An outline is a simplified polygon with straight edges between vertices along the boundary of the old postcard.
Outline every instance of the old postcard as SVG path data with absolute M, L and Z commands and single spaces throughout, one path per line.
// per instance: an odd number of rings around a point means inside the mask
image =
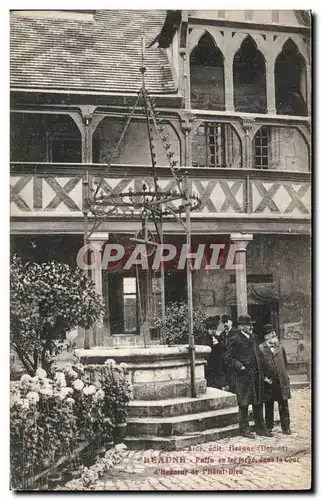
M 311 11 L 303 10 L 32 10 L 10 11 L 10 187 L 11 225 L 10 297 L 11 307 L 10 336 L 10 486 L 12 490 L 73 491 L 193 491 L 307 491 L 311 489 L 311 145 Z

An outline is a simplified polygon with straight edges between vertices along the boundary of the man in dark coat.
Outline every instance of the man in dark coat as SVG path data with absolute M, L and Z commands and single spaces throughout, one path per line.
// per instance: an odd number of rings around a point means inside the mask
M 287 369 L 287 361 L 285 349 L 279 342 L 274 327 L 270 324 L 266 324 L 263 328 L 264 342 L 259 345 L 259 354 L 264 375 L 265 389 L 264 400 L 265 398 L 265 422 L 268 429 L 272 430 L 274 423 L 274 401 L 278 402 L 281 425 L 282 430 L 284 434 L 291 434 L 289 409 L 288 404 L 288 399 L 291 398 L 290 387 L 290 381 Z
M 220 321 L 220 316 L 211 316 L 205 319 L 205 323 L 207 330 L 206 336 L 204 340 L 205 345 L 211 346 L 211 351 L 207 358 L 207 363 L 205 369 L 205 374 L 207 381 L 207 387 L 217 387 L 218 377 L 218 361 L 219 349 L 217 350 L 219 343 L 215 335 Z
M 223 335 L 222 340 L 223 338 L 224 346 L 222 360 L 224 372 L 225 372 L 225 378 L 226 384 L 225 389 L 229 391 L 234 393 L 236 392 L 235 385 L 235 379 L 234 370 L 231 370 L 228 366 L 225 358 L 226 356 L 228 339 L 230 339 L 237 331 L 237 329 L 233 327 L 233 323 L 231 317 L 227 314 L 223 314 L 221 320 L 224 326 L 224 330 L 221 335 Z
M 253 334 L 253 321 L 249 315 L 241 315 L 238 319 L 238 331 L 229 338 L 225 360 L 230 368 L 235 370 L 235 385 L 238 405 L 239 407 L 239 422 L 240 434 L 246 437 L 255 438 L 254 434 L 250 430 L 249 425 L 248 408 L 250 404 L 252 405 L 256 434 L 271 437 L 272 433 L 266 429 L 263 418 L 263 380 L 256 339 Z

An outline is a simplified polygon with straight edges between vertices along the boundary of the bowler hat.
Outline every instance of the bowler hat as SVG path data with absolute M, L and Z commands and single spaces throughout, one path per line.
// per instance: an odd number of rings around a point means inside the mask
M 224 323 L 230 320 L 231 321 L 232 321 L 231 316 L 227 314 L 223 314 L 221 319 L 222 323 Z
M 205 325 L 208 327 L 213 327 L 217 328 L 218 324 L 219 324 L 220 318 L 219 316 L 210 316 L 205 319 Z
M 267 324 L 263 326 L 263 335 L 266 335 L 272 332 L 273 331 L 275 331 L 275 329 L 272 324 Z
M 255 323 L 255 321 L 252 321 L 252 319 L 250 315 L 244 314 L 246 315 L 240 315 L 237 322 L 239 326 L 240 325 L 250 325 Z

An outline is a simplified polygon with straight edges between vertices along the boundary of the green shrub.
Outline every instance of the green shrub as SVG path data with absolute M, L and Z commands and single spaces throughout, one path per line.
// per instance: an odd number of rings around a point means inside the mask
M 166 344 L 170 345 L 179 344 L 184 344 L 188 343 L 188 308 L 187 304 L 183 302 L 179 303 L 174 302 L 169 304 L 166 310 L 166 320 L 165 324 L 166 338 Z M 206 333 L 206 328 L 205 323 L 206 315 L 203 308 L 197 308 L 193 310 L 193 317 L 194 325 L 193 329 L 194 333 L 195 343 L 203 343 Z
M 42 366 L 50 376 L 51 365 L 63 347 L 60 341 L 65 338 L 66 333 L 78 326 L 89 328 L 104 313 L 104 304 L 102 298 L 96 293 L 94 284 L 80 268 L 73 269 L 68 265 L 58 262 L 50 262 L 39 264 L 32 262 L 24 264 L 19 257 L 13 256 L 10 268 L 10 346 L 18 356 L 25 370 L 29 375 L 34 376 L 37 369 Z

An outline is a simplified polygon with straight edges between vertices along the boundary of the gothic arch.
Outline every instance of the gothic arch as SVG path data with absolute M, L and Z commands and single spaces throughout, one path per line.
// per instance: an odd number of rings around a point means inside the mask
M 258 113 L 266 113 L 267 109 L 266 88 L 266 78 L 265 57 L 258 48 L 256 42 L 249 34 L 243 41 L 239 49 L 234 56 L 233 65 L 234 93 L 234 105 L 236 111 Z
M 214 29 L 209 27 L 208 29 L 194 28 L 190 34 L 189 41 L 189 54 L 191 54 L 194 49 L 198 46 L 200 39 L 205 35 L 203 34 L 208 33 L 212 38 L 216 46 L 221 50 L 222 54 L 224 54 L 224 46 L 223 42 L 224 40 L 222 36 L 219 31 L 214 30 Z
M 282 51 L 285 44 L 290 41 L 296 45 L 298 51 L 303 58 L 305 62 L 305 64 L 309 65 L 309 55 L 307 47 L 303 40 L 299 35 L 295 34 L 291 34 L 291 36 L 283 35 L 278 35 L 277 39 L 274 43 L 275 51 L 275 59 L 279 56 Z
M 190 53 L 190 71 L 191 99 L 192 107 L 201 109 L 225 110 L 224 72 L 224 56 L 221 50 L 216 43 L 212 35 L 206 29 L 199 39 L 198 43 Z
M 300 52 L 296 43 L 289 37 L 283 45 L 282 49 L 276 58 L 275 63 L 275 80 L 276 108 L 278 114 L 303 116 L 307 116 L 307 71 L 305 59 Z

